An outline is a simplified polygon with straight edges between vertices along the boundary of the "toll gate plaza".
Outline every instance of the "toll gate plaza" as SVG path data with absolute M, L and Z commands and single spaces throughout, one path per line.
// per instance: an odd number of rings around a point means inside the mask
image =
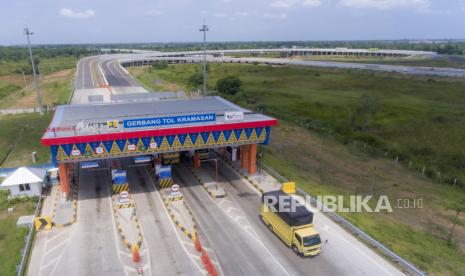
M 39 219 L 44 222 L 37 229 L 28 268 L 28 275 L 204 275 L 307 275 L 309 270 L 319 275 L 373 274 L 380 275 L 399 275 L 396 269 L 374 253 L 369 259 L 365 258 L 372 251 L 320 212 L 315 213 L 316 226 L 323 240 L 331 240 L 316 259 L 300 258 L 265 225 L 259 215 L 263 193 L 283 189 L 283 183 L 261 167 L 257 168 L 257 157 L 260 146 L 270 143 L 270 129 L 278 124 L 276 119 L 238 106 L 221 97 L 212 97 L 135 101 L 129 100 L 121 102 L 63 105 L 56 108 L 54 116 L 42 139 L 42 143 L 50 148 L 53 162 L 58 169 L 59 185 L 52 185 L 44 198 Z
M 52 161 L 58 166 L 61 188 L 66 194 L 70 195 L 70 174 L 73 164 L 80 163 L 83 168 L 92 166 L 96 164 L 88 161 L 114 158 L 144 156 L 156 156 L 177 152 L 189 152 L 196 168 L 200 167 L 200 154 L 202 149 L 221 148 L 229 147 L 235 149 L 235 158 L 240 157 L 243 165 L 252 175 L 256 171 L 256 162 L 257 144 L 267 144 L 270 136 L 270 127 L 277 124 L 277 119 L 244 109 L 218 96 L 203 98 L 109 104 L 85 105 L 70 105 L 58 106 L 52 121 L 42 139 L 43 144 L 50 147 L 52 155 Z

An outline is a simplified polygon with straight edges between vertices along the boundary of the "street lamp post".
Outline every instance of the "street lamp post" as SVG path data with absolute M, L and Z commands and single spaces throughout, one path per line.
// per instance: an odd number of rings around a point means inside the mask
M 40 86 L 39 81 L 36 75 L 36 73 L 34 61 L 33 59 L 31 46 L 30 39 L 30 35 L 33 35 L 33 31 L 32 33 L 27 27 L 24 30 L 24 34 L 26 35 L 27 39 L 29 52 L 32 69 L 35 86 L 36 90 L 37 102 L 41 116 L 42 115 L 44 114 L 42 105 L 42 101 L 40 93 Z
M 205 98 L 206 94 L 206 32 L 209 31 L 208 26 L 204 24 L 200 30 L 198 30 L 204 33 L 203 38 L 203 95 Z

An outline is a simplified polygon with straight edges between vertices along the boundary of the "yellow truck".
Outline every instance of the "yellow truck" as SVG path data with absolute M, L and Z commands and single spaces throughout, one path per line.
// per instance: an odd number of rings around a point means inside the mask
M 321 253 L 321 240 L 318 232 L 313 226 L 313 213 L 308 210 L 305 206 L 298 204 L 297 200 L 285 192 L 278 190 L 264 193 L 262 197 L 262 203 L 260 211 L 260 216 L 265 225 L 272 231 L 288 246 L 297 254 L 303 256 L 315 256 Z

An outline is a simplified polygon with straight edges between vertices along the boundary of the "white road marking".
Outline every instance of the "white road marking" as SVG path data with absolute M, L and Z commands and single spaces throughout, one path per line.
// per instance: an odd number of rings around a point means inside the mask
M 97 63 L 99 72 L 100 72 L 101 77 L 105 85 L 108 85 L 108 82 L 105 76 L 101 67 L 100 63 Z
M 111 67 L 111 64 L 115 61 L 110 61 L 112 62 L 108 62 L 106 63 L 107 67 L 108 68 L 112 75 L 116 76 L 116 75 L 113 71 Z
M 240 228 L 244 230 L 244 232 L 251 236 L 254 239 L 258 241 L 259 245 L 261 245 L 265 252 L 277 263 L 280 268 L 286 275 L 291 275 L 279 261 L 270 251 L 259 237 L 255 230 L 251 231 L 245 231 L 242 224 L 239 223 L 233 218 L 228 214 L 232 219 L 232 220 L 240 226 Z M 214 204 L 218 206 L 219 209 L 224 211 L 218 204 L 214 199 L 209 196 L 208 197 Z M 206 191 L 202 189 L 204 192 Z M 248 222 L 247 218 L 246 221 Z M 234 198 L 231 199 L 234 200 Z
M 197 262 L 193 260 L 193 255 L 188 251 L 183 243 L 181 238 L 179 235 L 178 231 L 174 225 L 171 219 L 169 219 L 171 217 L 166 209 L 166 205 L 162 204 L 161 205 L 167 217 L 169 220 L 171 226 L 178 240 L 186 253 L 191 259 L 192 262 L 202 274 L 205 274 L 206 271 L 199 266 Z M 157 192 L 156 191 L 156 196 L 161 203 L 163 202 L 159 193 Z
M 46 243 L 47 243 L 51 242 L 59 237 L 62 237 L 60 236 L 65 235 L 63 234 L 71 231 L 70 229 L 72 228 L 67 227 L 69 228 L 64 228 L 57 234 L 53 237 L 47 240 Z
M 94 76 L 92 68 L 93 67 L 93 63 L 95 63 L 95 59 L 94 59 L 90 61 L 89 64 L 89 68 L 92 84 L 92 86 L 95 88 Z
M 56 262 L 52 271 L 50 274 L 50 275 L 54 275 L 55 272 L 58 266 L 58 264 L 62 258 L 65 253 L 67 248 L 68 248 L 69 244 L 70 244 L 71 238 L 74 234 L 74 232 L 73 230 L 70 236 L 67 241 L 67 243 L 65 247 L 62 251 L 60 255 L 56 258 L 57 260 L 57 262 Z
M 63 240 L 65 241 L 62 241 L 59 243 L 53 246 L 52 248 L 48 249 L 47 250 L 46 256 L 47 255 L 49 255 L 51 253 L 64 244 L 68 243 L 67 242 L 67 240 Z
M 126 264 L 125 266 L 124 264 L 119 253 L 121 252 L 120 246 L 118 242 L 119 239 L 118 234 L 116 231 L 116 223 L 113 214 L 110 216 L 112 217 L 113 231 L 114 239 L 116 247 L 118 250 L 118 258 L 121 264 L 124 269 L 125 275 L 128 276 Z M 109 190 L 108 179 L 108 175 L 105 176 L 105 181 L 104 186 L 106 187 L 107 191 L 107 193 L 111 195 L 111 191 Z M 111 196 L 109 196 L 108 199 L 111 209 L 112 207 Z M 113 212 L 113 210 L 110 211 Z
M 144 252 L 148 253 L 147 254 L 147 258 L 146 265 L 150 266 L 149 267 L 149 270 L 150 274 L 149 274 L 150 276 L 152 271 L 151 268 L 152 266 L 151 262 L 152 260 L 150 256 L 150 251 L 147 245 L 147 241 L 145 239 L 145 247 Z M 139 229 L 141 233 L 142 237 L 146 237 L 146 236 L 143 229 L 143 225 L 141 223 Z

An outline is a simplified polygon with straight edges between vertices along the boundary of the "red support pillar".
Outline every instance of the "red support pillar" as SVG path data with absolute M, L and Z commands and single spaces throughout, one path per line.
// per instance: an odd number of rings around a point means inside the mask
M 201 153 L 195 152 L 194 157 L 194 166 L 197 170 L 198 169 L 201 167 L 200 154 Z
M 257 148 L 257 144 L 251 144 L 249 147 L 249 169 L 248 167 L 249 173 L 250 175 L 255 174 L 256 170 L 256 162 Z
M 59 170 L 60 182 L 60 183 L 62 191 L 66 193 L 67 200 L 70 196 L 70 190 L 69 183 L 70 185 L 69 178 L 69 164 L 67 163 L 59 163 L 58 170 Z
M 241 147 L 241 161 L 242 169 L 247 170 L 249 166 L 249 145 L 244 145 L 242 146 Z

